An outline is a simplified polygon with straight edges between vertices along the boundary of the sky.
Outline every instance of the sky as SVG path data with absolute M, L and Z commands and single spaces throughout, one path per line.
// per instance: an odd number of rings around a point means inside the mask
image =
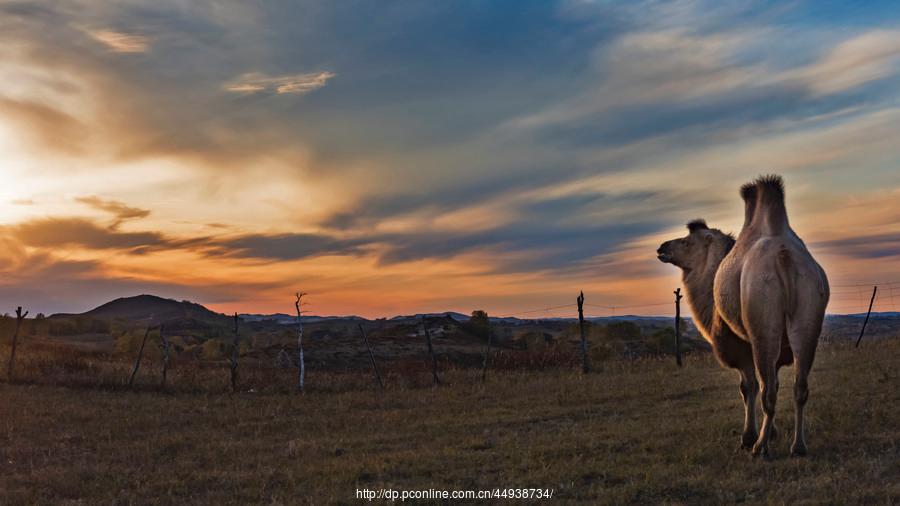
M 43 313 L 84 311 L 116 297 L 146 293 L 198 302 L 222 312 L 291 313 L 296 290 L 308 292 L 309 313 L 373 316 L 483 309 L 493 315 L 572 316 L 578 290 L 585 291 L 588 315 L 671 314 L 672 291 L 681 284 L 678 270 L 657 260 L 655 250 L 665 240 L 685 235 L 684 223 L 699 216 L 721 230 L 738 232 L 743 218 L 738 186 L 766 172 L 785 177 L 790 222 L 828 274 L 833 289 L 831 312 L 857 312 L 867 305 L 872 283 L 881 284 L 877 310 L 900 310 L 900 91 L 900 19 L 890 2 L 548 1 L 391 1 L 33 0 L 0 3 L 0 304 Z

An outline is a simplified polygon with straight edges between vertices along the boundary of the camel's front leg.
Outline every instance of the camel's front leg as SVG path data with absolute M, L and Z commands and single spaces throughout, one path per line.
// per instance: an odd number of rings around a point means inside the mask
M 758 433 L 756 427 L 756 401 L 759 390 L 759 386 L 753 366 L 740 370 L 741 380 L 740 391 L 744 404 L 745 411 L 743 432 L 741 439 L 741 449 L 748 450 L 752 448 L 758 437 Z

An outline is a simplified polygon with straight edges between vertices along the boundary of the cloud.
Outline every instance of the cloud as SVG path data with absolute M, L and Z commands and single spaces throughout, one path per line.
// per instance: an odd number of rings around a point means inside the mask
M 98 30 L 87 30 L 86 33 L 96 41 L 105 45 L 110 51 L 121 53 L 144 53 L 150 50 L 149 38 L 140 35 L 107 29 L 100 29 Z
M 86 218 L 68 217 L 50 217 L 30 220 L 1 229 L 7 240 L 13 240 L 16 244 L 50 251 L 62 249 L 80 249 L 98 251 L 118 250 L 133 255 L 143 255 L 173 251 L 188 251 L 206 258 L 241 258 L 282 261 L 312 258 L 325 255 L 361 255 L 365 246 L 373 244 L 383 239 L 375 236 L 345 239 L 326 234 L 305 233 L 283 234 L 257 234 L 180 237 L 157 231 L 141 231 L 131 232 L 118 230 L 116 226 L 104 227 Z M 144 216 L 143 210 L 124 206 L 124 210 L 120 210 L 120 216 Z M 121 203 L 101 200 L 105 207 L 118 210 Z
M 221 303 L 240 300 L 248 293 L 281 289 L 289 293 L 280 282 L 230 280 L 224 281 L 204 280 L 189 280 L 173 281 L 171 275 L 160 279 L 147 278 L 110 272 L 107 260 L 73 260 L 58 256 L 55 251 L 29 251 L 13 237 L 0 236 L 0 299 L 13 306 L 20 305 L 28 309 L 33 313 L 78 312 L 90 309 L 117 297 L 131 296 L 140 293 L 151 293 L 170 298 L 197 300 L 207 303 Z
M 889 84 L 883 89 L 873 88 L 880 81 L 900 78 L 900 31 L 870 30 L 837 41 L 828 40 L 822 53 L 807 51 L 790 57 L 794 60 L 787 64 L 767 44 L 782 43 L 794 34 L 769 26 L 722 28 L 708 32 L 698 32 L 695 27 L 676 26 L 659 29 L 651 24 L 650 29 L 624 34 L 611 44 L 599 47 L 594 58 L 595 72 L 584 91 L 535 113 L 523 115 L 506 123 L 503 128 L 517 135 L 532 133 L 542 139 L 565 146 L 618 145 L 665 137 L 682 147 L 687 143 L 696 147 L 712 139 L 715 143 L 730 131 L 741 133 L 753 128 L 762 129 L 778 122 L 803 121 L 808 118 L 851 109 L 894 94 Z
M 159 232 L 122 232 L 102 227 L 87 219 L 67 217 L 63 218 L 45 218 L 28 221 L 10 227 L 11 235 L 26 246 L 51 249 L 69 247 L 78 247 L 97 250 L 107 250 L 114 249 L 129 250 L 136 253 L 149 250 L 175 246 L 184 243 L 171 240 Z
M 225 90 L 236 93 L 251 94 L 262 92 L 273 92 L 279 94 L 296 94 L 301 95 L 309 93 L 325 86 L 329 80 L 337 75 L 331 72 L 323 71 L 322 72 L 308 73 L 279 76 L 269 76 L 259 73 L 250 73 L 244 74 L 224 85 Z
M 109 213 L 116 217 L 116 220 L 110 228 L 114 228 L 121 224 L 123 221 L 144 218 L 150 215 L 150 210 L 132 207 L 118 201 L 110 199 L 106 199 L 96 196 L 85 196 L 74 199 L 78 202 L 98 210 Z
M 843 41 L 832 48 L 817 62 L 786 74 L 787 79 L 798 79 L 803 81 L 818 95 L 834 94 L 852 89 L 873 81 L 896 75 L 900 70 L 900 31 L 882 30 L 873 30 Z
M 66 171 L 152 159 L 179 161 L 188 171 L 221 174 L 224 170 L 261 166 L 302 167 L 309 148 L 297 134 L 296 116 L 274 106 L 241 104 L 228 94 L 210 92 L 222 88 L 222 81 L 269 58 L 268 37 L 253 20 L 258 8 L 243 4 L 213 5 L 198 3 L 189 5 L 166 1 L 105 6 L 36 1 L 29 4 L 0 4 L 0 81 L 5 83 L 0 90 L 0 127 L 8 126 L 13 134 L 24 137 L 34 149 L 27 152 L 36 159 L 61 155 L 82 163 L 66 164 Z M 334 74 L 329 72 L 269 77 L 256 74 L 273 93 L 302 94 L 324 85 Z M 148 51 L 148 58 L 110 58 L 110 51 Z M 139 26 L 141 35 L 125 29 L 104 28 Z
M 72 155 L 77 155 L 84 151 L 85 144 L 90 135 L 86 125 L 73 116 L 50 105 L 33 100 L 8 98 L 0 94 L 0 117 L 16 124 L 20 127 L 17 131 L 25 137 L 29 144 L 44 147 L 50 147 L 55 151 Z
M 302 234 L 253 234 L 210 241 L 205 254 L 213 256 L 226 256 L 242 258 L 270 259 L 279 260 L 294 260 L 327 255 L 356 256 L 362 254 L 365 246 L 372 243 L 372 239 L 363 238 L 355 239 L 342 239 L 325 234 L 300 233 Z
M 882 233 L 884 234 L 862 235 L 818 242 L 812 244 L 813 247 L 822 248 L 828 251 L 853 258 L 866 259 L 900 257 L 900 233 Z

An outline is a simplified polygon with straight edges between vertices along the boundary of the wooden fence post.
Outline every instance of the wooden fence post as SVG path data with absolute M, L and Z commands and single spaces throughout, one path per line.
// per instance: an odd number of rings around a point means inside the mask
M 170 343 L 168 337 L 165 335 L 163 325 L 160 325 L 159 329 L 160 337 L 162 343 L 163 359 L 162 365 L 161 386 L 162 389 L 165 389 L 166 385 L 167 377 L 167 372 L 169 364 L 169 359 Z
M 16 308 L 16 325 L 12 340 L 11 351 L 10 357 L 8 362 L 7 375 L 7 381 L 11 383 L 13 380 L 13 373 L 14 363 L 17 347 L 17 342 L 22 320 L 29 314 L 27 310 L 23 315 L 21 306 Z
M 439 385 L 440 383 L 436 358 L 433 348 L 431 336 L 427 324 L 426 318 L 423 314 L 422 319 L 422 323 L 427 342 L 428 351 L 431 357 L 432 361 L 432 367 L 433 381 L 434 385 Z
M 367 334 L 362 324 L 359 324 L 359 329 L 363 336 L 371 361 L 376 378 L 381 389 L 384 389 L 384 384 L 382 380 L 381 376 L 377 367 L 376 361 L 368 339 Z
M 232 393 L 237 392 L 238 366 L 239 342 L 239 333 L 238 328 L 239 318 L 237 313 L 235 312 L 233 317 L 234 321 L 234 334 L 232 350 L 230 361 L 230 377 Z
M 145 332 L 138 355 L 136 359 L 135 365 L 132 373 L 129 380 L 128 386 L 132 387 L 140 366 L 144 349 L 150 332 L 153 326 L 148 326 Z
M 487 332 L 487 343 L 484 356 L 483 365 L 482 377 L 481 379 L 483 383 L 486 379 L 486 375 L 491 348 L 492 340 L 492 328 L 490 324 L 490 318 L 488 315 L 487 319 L 488 323 Z
M 680 301 L 683 297 L 681 294 L 681 288 L 677 288 L 674 292 L 675 296 L 675 342 L 676 362 L 679 367 L 683 366 L 680 346 L 681 342 L 681 330 L 680 305 Z
M 304 392 L 305 372 L 305 367 L 304 352 L 302 344 L 303 333 L 302 318 L 301 313 L 302 297 L 307 294 L 303 292 L 296 292 L 296 298 L 295 305 L 297 316 L 297 324 L 298 338 L 297 343 L 298 363 L 298 390 L 302 393 Z
M 579 325 L 581 342 L 582 360 L 582 369 L 584 374 L 589 373 L 590 369 L 586 339 L 584 325 L 583 307 L 584 299 L 583 290 L 576 299 L 578 309 Z
M 868 321 L 872 310 L 877 291 L 877 286 L 878 285 L 874 286 L 867 313 L 865 318 L 858 338 L 854 346 L 858 348 L 858 347 L 863 336 Z

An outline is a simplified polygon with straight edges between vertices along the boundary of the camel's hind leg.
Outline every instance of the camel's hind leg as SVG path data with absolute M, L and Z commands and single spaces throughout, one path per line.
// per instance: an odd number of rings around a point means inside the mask
M 769 457 L 769 442 L 772 438 L 776 404 L 778 392 L 778 362 L 782 340 L 785 330 L 785 323 L 783 317 L 776 317 L 781 309 L 773 297 L 762 294 L 745 301 L 743 317 L 753 350 L 753 359 L 757 377 L 761 388 L 761 400 L 763 419 L 758 439 L 754 445 L 751 455 Z
M 769 458 L 769 442 L 772 438 L 775 420 L 775 404 L 778 399 L 778 370 L 775 366 L 775 359 L 764 350 L 757 351 L 757 348 L 764 348 L 764 342 L 762 346 L 754 346 L 753 353 L 756 364 L 756 373 L 759 379 L 760 387 L 760 398 L 763 410 L 763 421 L 759 431 L 759 438 L 753 446 L 753 456 L 761 455 Z
M 802 456 L 807 453 L 807 449 L 804 434 L 804 408 L 809 396 L 808 377 L 811 369 L 815 354 L 818 337 L 820 330 L 820 325 L 804 325 L 790 324 L 788 332 L 789 339 L 794 353 L 794 368 L 795 374 L 794 391 L 795 417 L 794 437 L 791 449 L 791 456 Z

